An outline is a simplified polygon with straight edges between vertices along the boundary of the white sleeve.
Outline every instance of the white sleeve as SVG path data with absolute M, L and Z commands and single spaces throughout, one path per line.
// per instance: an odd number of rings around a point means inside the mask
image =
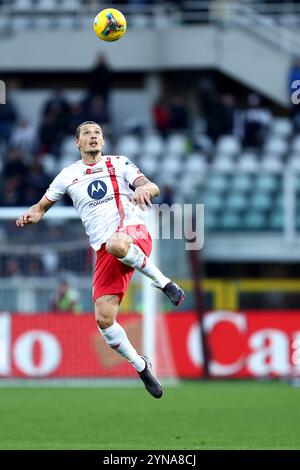
M 140 169 L 126 157 L 122 157 L 124 158 L 124 176 L 126 181 L 131 185 L 133 184 L 133 183 L 138 177 L 143 176 L 144 176 Z
M 45 194 L 47 198 L 48 199 L 53 202 L 55 202 L 61 199 L 66 192 L 66 186 L 64 181 L 65 179 L 63 175 L 63 169 L 55 178 L 50 185 Z

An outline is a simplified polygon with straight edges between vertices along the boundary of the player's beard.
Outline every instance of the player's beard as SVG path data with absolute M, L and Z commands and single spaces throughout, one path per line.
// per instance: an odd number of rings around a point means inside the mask
M 89 150 L 86 152 L 85 152 L 88 157 L 94 160 L 95 159 L 99 156 L 103 155 L 101 154 L 101 150 L 99 149 L 95 149 L 93 150 Z

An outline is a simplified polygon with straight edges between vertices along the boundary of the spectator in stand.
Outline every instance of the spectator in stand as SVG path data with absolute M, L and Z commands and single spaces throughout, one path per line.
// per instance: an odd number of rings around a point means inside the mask
M 23 155 L 19 148 L 11 148 L 8 153 L 6 161 L 3 168 L 3 178 L 8 179 L 13 177 L 17 177 L 24 180 L 26 178 L 28 171 L 28 167 L 24 161 Z
M 52 112 L 61 116 L 61 120 L 67 119 L 68 118 L 69 110 L 69 105 L 67 100 L 64 95 L 62 90 L 58 87 L 54 87 L 52 93 L 50 97 L 46 102 L 44 106 L 42 114 L 45 115 L 51 114 Z
M 219 114 L 221 121 L 221 129 L 222 135 L 230 135 L 235 133 L 235 119 L 237 110 L 236 105 L 235 97 L 230 93 L 226 93 L 220 96 L 220 101 Z
M 162 97 L 157 100 L 157 101 L 153 107 L 153 115 L 154 125 L 157 130 L 162 136 L 162 137 L 166 137 L 168 134 L 170 130 L 170 113 L 166 101 L 163 97 Z
M 67 280 L 62 280 L 59 285 L 57 292 L 54 297 L 51 303 L 51 309 L 56 312 L 68 312 L 79 313 L 81 309 L 79 303 L 79 292 L 72 288 Z
M 74 135 L 78 126 L 83 122 L 84 122 L 89 119 L 88 118 L 85 113 L 83 103 L 79 101 L 76 102 L 71 104 L 70 111 L 68 129 L 68 133 L 72 135 Z
M 17 114 L 12 103 L 11 102 L 9 98 L 6 99 L 6 104 L 4 105 L 0 105 L 0 143 L 2 140 L 7 143 L 9 141 L 13 127 L 17 119 Z
M 178 130 L 178 131 L 187 129 L 188 125 L 188 115 L 186 103 L 184 98 L 180 95 L 176 95 L 171 99 L 170 108 L 170 124 L 171 130 Z
M 108 116 L 106 103 L 102 97 L 98 95 L 92 97 L 87 107 L 86 113 L 88 117 L 88 119 L 97 122 L 102 122 L 100 123 L 105 124 L 109 121 Z
M 93 68 L 90 73 L 90 81 L 89 79 L 90 84 L 89 89 L 90 87 L 90 96 L 99 96 L 103 99 L 105 104 L 107 105 L 109 99 L 109 95 L 111 87 L 111 75 L 112 75 L 111 71 L 104 54 L 99 54 L 97 57 L 95 66 Z
M 246 147 L 251 147 L 260 148 L 264 142 L 265 136 L 272 122 L 272 115 L 270 110 L 262 105 L 261 100 L 259 96 L 255 94 L 249 94 L 248 97 L 248 107 L 245 112 L 244 126 L 244 143 Z
M 23 200 L 22 196 L 23 190 L 22 184 L 19 177 L 15 176 L 16 177 L 11 177 L 7 179 L 4 179 L 3 183 L 0 186 L 0 194 L 1 206 L 7 207 L 22 206 Z
M 25 119 L 21 119 L 16 126 L 13 131 L 11 136 L 10 143 L 13 147 L 16 147 L 24 151 L 24 152 L 31 153 L 34 147 L 36 134 L 35 133 L 35 128 Z
M 45 114 L 38 132 L 40 145 L 39 148 L 39 152 L 44 153 L 51 153 L 58 156 L 59 152 L 59 147 L 64 135 L 64 131 L 60 128 L 60 124 L 55 113 L 51 112 Z M 67 124 L 67 121 L 64 123 Z
M 35 161 L 31 166 L 29 169 L 28 175 L 26 181 L 27 186 L 32 189 L 37 191 L 38 193 L 42 193 L 46 191 L 51 181 L 51 180 L 45 173 L 43 169 L 43 167 L 41 163 L 37 161 Z

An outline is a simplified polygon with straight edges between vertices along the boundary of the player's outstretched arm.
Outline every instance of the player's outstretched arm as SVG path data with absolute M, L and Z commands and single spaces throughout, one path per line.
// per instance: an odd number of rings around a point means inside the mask
M 22 227 L 28 224 L 34 224 L 39 222 L 40 220 L 49 209 L 53 206 L 55 202 L 53 202 L 47 199 L 45 195 L 37 204 L 33 205 L 30 209 L 20 216 L 18 218 L 16 221 L 16 225 L 19 227 Z
M 144 206 L 151 206 L 151 199 L 159 195 L 160 192 L 158 186 L 143 176 L 136 179 L 133 183 L 133 187 L 135 188 L 135 192 L 131 200 L 134 204 Z

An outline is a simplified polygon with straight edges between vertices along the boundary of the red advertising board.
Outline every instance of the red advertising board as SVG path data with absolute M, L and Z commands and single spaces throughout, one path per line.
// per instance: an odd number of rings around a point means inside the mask
M 98 331 L 92 314 L 73 315 L 69 314 L 13 314 L 1 313 L 0 318 L 0 377 L 11 378 L 61 378 L 136 377 L 136 373 L 125 360 L 107 346 Z M 202 325 L 209 353 L 209 370 L 212 377 L 283 377 L 300 374 L 300 312 L 283 311 L 279 312 L 251 311 L 233 313 L 232 312 L 207 312 Z M 176 376 L 186 378 L 201 377 L 203 373 L 203 361 L 200 328 L 197 315 L 192 311 L 157 316 L 157 359 L 158 373 L 162 376 Z M 118 320 L 125 328 L 130 339 L 138 351 L 141 351 L 141 316 L 137 314 L 120 315 Z

